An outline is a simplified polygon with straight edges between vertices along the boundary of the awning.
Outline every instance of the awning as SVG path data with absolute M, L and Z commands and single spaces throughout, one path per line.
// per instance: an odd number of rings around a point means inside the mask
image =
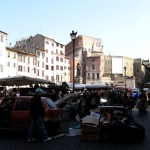
M 16 76 L 12 77 L 0 78 L 0 86 L 15 86 L 13 85 L 20 86 L 34 84 L 47 84 L 50 82 L 47 80 L 41 79 L 32 77 L 24 76 Z

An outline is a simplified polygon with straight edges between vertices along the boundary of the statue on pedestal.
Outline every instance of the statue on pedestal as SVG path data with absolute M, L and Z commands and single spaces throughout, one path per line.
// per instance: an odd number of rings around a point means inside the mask
M 77 67 L 77 76 L 78 78 L 81 74 L 81 66 L 78 62 Z

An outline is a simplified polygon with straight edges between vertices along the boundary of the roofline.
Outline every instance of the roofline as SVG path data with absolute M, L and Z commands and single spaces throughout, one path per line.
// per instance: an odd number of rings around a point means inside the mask
M 61 43 L 56 41 L 56 40 L 53 39 L 48 37 L 41 34 L 36 34 L 42 36 L 43 36 L 43 37 L 53 41 L 56 43 L 58 43 L 64 46 L 65 46 L 65 45 Z
M 1 31 L 0 32 L 7 35 L 8 35 L 8 33 Z
M 36 56 L 36 55 L 32 53 L 19 50 L 13 48 L 7 47 L 6 48 L 6 49 L 14 51 L 18 53 L 26 54 L 29 55 Z

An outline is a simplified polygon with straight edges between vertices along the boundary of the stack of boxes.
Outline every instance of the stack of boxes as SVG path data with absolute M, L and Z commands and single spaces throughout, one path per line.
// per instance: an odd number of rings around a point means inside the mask
M 83 118 L 82 117 L 81 125 L 81 129 L 82 133 L 81 136 L 81 140 L 88 141 L 99 141 L 100 137 L 100 123 L 99 125 L 100 121 L 100 114 L 96 112 L 92 111 L 89 116 L 87 116 Z

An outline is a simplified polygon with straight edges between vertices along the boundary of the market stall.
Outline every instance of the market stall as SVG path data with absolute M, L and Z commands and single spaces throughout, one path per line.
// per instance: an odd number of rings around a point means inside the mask
M 145 130 L 143 126 L 142 126 L 133 120 L 135 119 L 130 116 L 128 116 L 128 110 L 126 107 L 122 106 L 101 106 L 98 108 L 90 110 L 90 115 L 86 116 L 87 117 L 82 118 L 81 125 L 82 132 L 81 137 L 82 140 L 91 141 L 110 140 L 127 140 L 137 140 L 143 138 L 145 134 Z

